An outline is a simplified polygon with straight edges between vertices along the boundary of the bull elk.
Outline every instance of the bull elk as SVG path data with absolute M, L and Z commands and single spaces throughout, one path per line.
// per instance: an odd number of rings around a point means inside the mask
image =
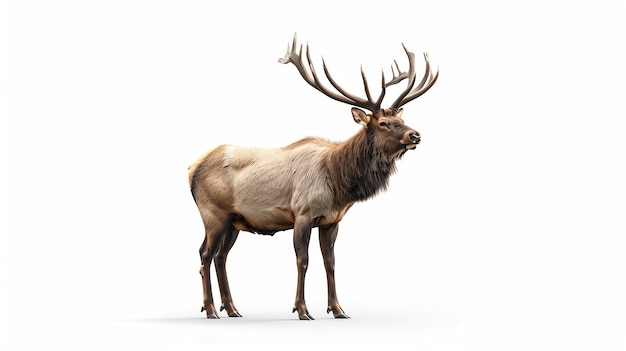
M 393 78 L 387 83 L 383 71 L 380 96 L 373 100 L 362 67 L 361 72 L 366 98 L 356 96 L 342 88 L 331 76 L 323 59 L 323 71 L 334 91 L 321 83 L 310 57 L 308 43 L 306 47 L 307 66 L 303 61 L 301 44 L 298 51 L 297 39 L 294 35 L 293 43 L 279 63 L 294 65 L 304 80 L 314 88 L 332 99 L 354 106 L 351 111 L 354 121 L 363 127 L 360 131 L 344 142 L 332 142 L 318 137 L 308 137 L 281 148 L 262 148 L 221 145 L 210 150 L 189 166 L 189 181 L 192 195 L 199 210 L 205 229 L 205 236 L 200 251 L 204 301 L 202 309 L 208 318 L 219 318 L 212 295 L 209 266 L 214 262 L 222 303 L 220 311 L 225 310 L 229 317 L 241 317 L 232 300 L 225 266 L 228 254 L 241 230 L 270 236 L 279 231 L 292 229 L 297 268 L 297 288 L 293 312 L 297 312 L 301 320 L 313 320 L 305 304 L 304 290 L 308 259 L 308 248 L 312 228 L 318 227 L 320 245 L 327 277 L 328 313 L 333 312 L 334 318 L 349 318 L 339 304 L 336 293 L 334 273 L 334 244 L 338 231 L 338 224 L 354 203 L 366 200 L 386 189 L 390 175 L 395 172 L 395 163 L 409 150 L 415 149 L 421 138 L 418 132 L 403 123 L 402 106 L 425 93 L 436 82 L 439 72 L 433 73 L 430 67 L 428 56 L 424 54 L 426 69 L 421 81 L 416 80 L 415 55 L 403 46 L 409 61 L 409 71 L 402 72 L 397 62 L 391 68 Z M 388 87 L 407 79 L 407 86 L 388 108 L 380 108 Z

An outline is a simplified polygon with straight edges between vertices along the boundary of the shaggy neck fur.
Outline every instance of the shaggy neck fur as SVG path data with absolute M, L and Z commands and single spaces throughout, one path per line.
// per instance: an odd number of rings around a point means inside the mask
M 374 133 L 363 130 L 331 151 L 327 161 L 331 183 L 334 188 L 336 204 L 341 206 L 350 203 L 367 200 L 375 195 L 380 191 L 387 188 L 389 176 L 395 172 L 395 157 L 390 155 L 376 141 Z

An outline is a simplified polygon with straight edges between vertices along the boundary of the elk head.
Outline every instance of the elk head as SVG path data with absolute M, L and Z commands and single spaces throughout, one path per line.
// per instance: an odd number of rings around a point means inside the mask
M 382 71 L 381 88 L 379 96 L 374 100 L 371 95 L 368 83 L 361 66 L 361 74 L 366 95 L 366 99 L 350 93 L 337 84 L 330 74 L 322 56 L 324 75 L 337 92 L 329 89 L 321 83 L 311 59 L 308 42 L 306 48 L 306 56 L 309 69 L 306 69 L 302 58 L 302 44 L 296 53 L 298 36 L 294 35 L 293 44 L 287 48 L 287 53 L 278 61 L 283 64 L 292 63 L 307 83 L 325 95 L 333 99 L 353 106 L 352 113 L 355 122 L 362 125 L 368 135 L 374 138 L 382 149 L 391 156 L 400 158 L 407 150 L 415 149 L 421 140 L 420 134 L 405 124 L 402 118 L 402 106 L 422 95 L 432 87 L 438 78 L 439 70 L 434 75 L 431 69 L 427 53 L 423 53 L 426 65 L 425 71 L 420 82 L 416 86 L 415 55 L 402 44 L 409 61 L 409 71 L 401 72 L 398 62 L 394 60 L 396 70 L 391 65 L 392 79 L 387 83 Z M 381 105 L 386 93 L 387 88 L 404 80 L 407 79 L 407 86 L 396 99 L 389 108 L 381 109 Z M 362 108 L 370 112 L 363 111 Z

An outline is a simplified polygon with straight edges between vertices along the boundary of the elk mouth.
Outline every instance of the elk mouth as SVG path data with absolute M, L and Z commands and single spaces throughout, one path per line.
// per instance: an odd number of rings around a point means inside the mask
M 397 150 L 392 156 L 392 158 L 397 159 L 401 159 L 407 151 L 416 149 L 417 145 L 418 144 L 400 144 L 400 146 Z

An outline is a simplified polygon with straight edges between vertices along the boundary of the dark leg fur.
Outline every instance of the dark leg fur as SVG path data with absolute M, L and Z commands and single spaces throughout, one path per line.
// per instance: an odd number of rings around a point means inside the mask
M 216 272 L 221 296 L 222 304 L 219 311 L 225 310 L 230 317 L 243 317 L 237 310 L 233 303 L 228 282 L 226 270 L 226 263 L 227 255 L 237 239 L 239 231 L 232 226 L 226 233 L 224 237 L 221 245 L 215 257 Z
M 319 241 L 327 277 L 328 303 L 327 313 L 333 312 L 334 318 L 349 318 L 345 313 L 339 304 L 336 293 L 334 270 L 335 266 L 334 245 L 338 231 L 338 224 L 336 223 L 328 226 L 319 228 Z
M 296 297 L 293 312 L 297 311 L 300 319 L 303 320 L 313 320 L 314 318 L 310 314 L 306 306 L 304 294 L 305 281 L 305 277 L 308 266 L 308 252 L 311 230 L 311 225 L 310 221 L 298 221 L 297 219 L 294 228 L 294 247 L 296 255 L 298 272 L 297 287 Z

